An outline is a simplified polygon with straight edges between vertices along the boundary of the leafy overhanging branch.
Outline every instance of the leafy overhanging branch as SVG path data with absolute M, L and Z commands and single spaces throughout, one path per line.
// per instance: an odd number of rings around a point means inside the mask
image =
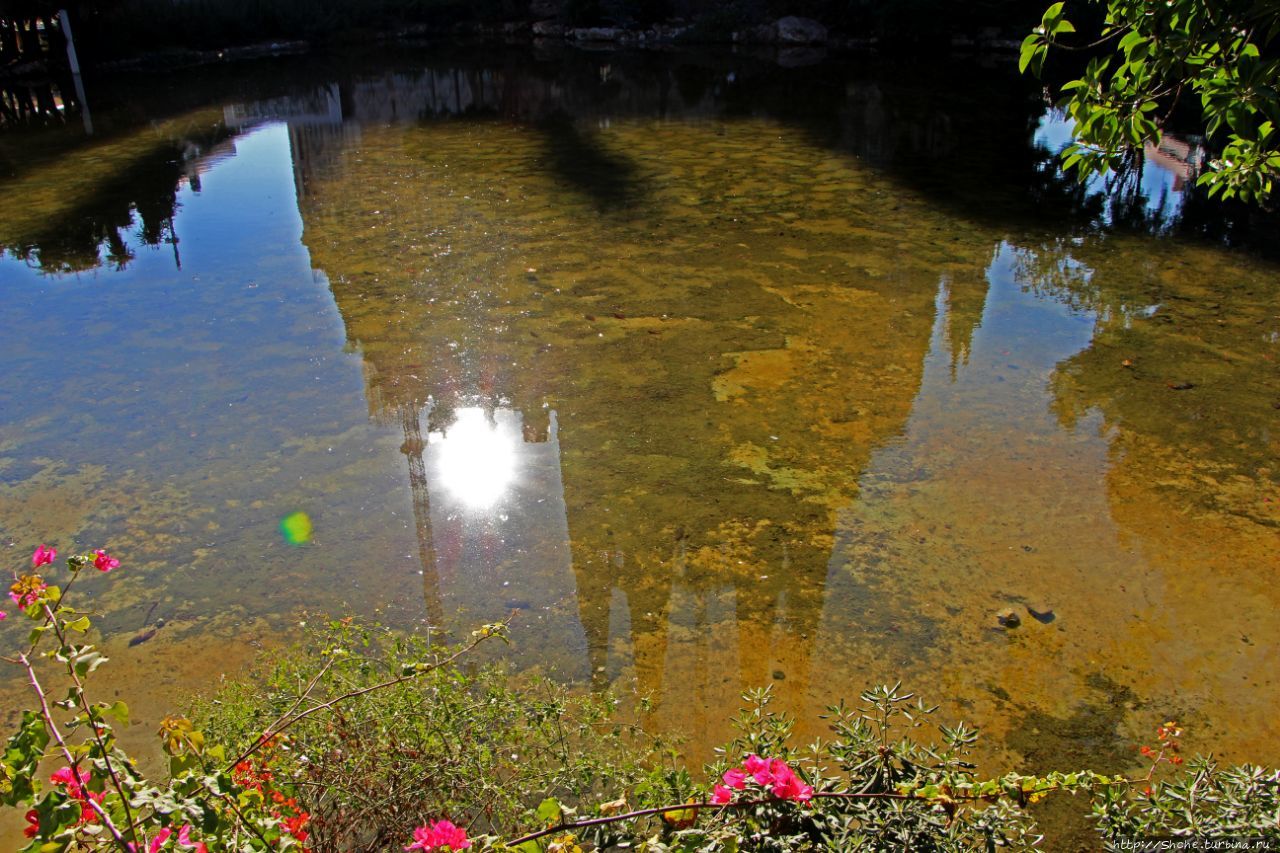
M 1280 174 L 1280 61 L 1273 55 L 1280 32 L 1280 4 L 1270 0 L 1105 0 L 1106 13 L 1100 37 L 1084 45 L 1070 43 L 1077 27 L 1066 17 L 1065 2 L 1053 3 L 1021 45 L 1019 69 L 1041 77 L 1052 51 L 1079 49 L 1095 52 L 1106 45 L 1108 52 L 1090 57 L 1081 76 L 1062 85 L 1059 104 L 1075 123 L 1076 140 L 1062 152 L 1064 169 L 1075 170 L 1079 178 L 1134 167 L 1146 145 L 1157 146 L 1187 95 L 1198 98 L 1202 129 L 1218 151 L 1197 180 L 1211 195 L 1266 204 Z

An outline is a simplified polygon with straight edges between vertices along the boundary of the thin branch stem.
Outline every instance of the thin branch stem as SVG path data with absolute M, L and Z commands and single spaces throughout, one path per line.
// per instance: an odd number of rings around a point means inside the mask
M 482 642 L 499 635 L 495 633 L 483 633 L 448 657 L 417 669 L 413 672 L 367 687 L 350 691 L 330 700 L 313 706 L 291 716 L 286 714 L 267 727 L 271 737 L 280 734 L 302 720 L 322 711 L 330 709 L 350 699 L 416 679 L 437 669 L 447 666 L 471 651 Z M 268 741 L 270 737 L 259 737 L 254 743 L 229 763 L 226 769 L 230 770 L 259 751 Z
M 653 807 L 620 814 L 571 822 L 566 822 L 522 836 L 507 843 L 507 847 L 515 847 L 563 831 L 610 824 L 654 815 L 691 810 L 714 809 L 719 815 L 728 809 L 750 807 L 780 802 L 773 798 L 767 798 L 723 803 L 699 802 Z M 812 795 L 812 800 L 881 800 L 918 801 L 922 803 L 938 802 L 935 798 L 919 796 L 909 793 L 873 792 L 817 792 Z M 988 796 L 953 794 L 948 799 L 953 802 L 974 801 L 986 801 Z M 1062 788 L 1059 784 L 1024 792 L 1027 795 L 1048 793 Z M 1132 784 L 1132 780 L 1125 779 L 1123 784 Z
M 91 734 L 100 751 L 109 777 L 120 798 L 125 815 L 129 833 L 137 842 L 138 838 L 133 813 L 129 803 L 129 797 L 126 793 L 97 725 L 98 718 L 86 698 L 83 683 L 76 672 L 74 661 L 68 656 L 66 663 L 66 668 L 74 686 L 74 691 L 77 703 L 86 716 Z M 49 623 L 53 628 L 62 648 L 67 649 L 69 645 L 65 634 L 54 612 L 46 602 L 43 606 Z
M 46 695 L 39 682 L 34 669 L 27 655 L 19 653 L 19 661 L 27 672 L 30 684 L 37 697 L 45 724 L 67 763 L 78 775 L 78 760 L 73 757 L 51 714 Z M 98 816 L 121 849 L 129 853 L 130 845 L 102 806 L 92 798 L 87 798 L 88 805 Z

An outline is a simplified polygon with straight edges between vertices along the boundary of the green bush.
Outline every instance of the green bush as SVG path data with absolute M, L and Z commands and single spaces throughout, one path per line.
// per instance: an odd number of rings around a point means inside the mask
M 68 557 L 63 588 L 43 577 L 58 552 L 41 544 L 24 570 L 14 571 L 9 596 L 32 626 L 27 642 L 8 660 L 22 667 L 35 700 L 0 755 L 0 804 L 25 808 L 27 851 L 230 851 L 449 850 L 476 849 L 555 853 L 624 847 L 652 851 L 967 851 L 1034 848 L 1039 841 L 1031 809 L 1047 796 L 1087 796 L 1100 835 L 1109 842 L 1155 836 L 1243 837 L 1280 841 L 1280 771 L 1247 766 L 1224 768 L 1207 756 L 1183 764 L 1180 727 L 1171 720 L 1158 727 L 1156 745 L 1141 747 L 1147 772 L 1135 778 L 1078 771 L 983 777 L 972 760 L 977 731 L 934 722 L 936 710 L 896 685 L 863 692 L 857 705 L 829 708 L 830 737 L 797 748 L 791 719 L 772 710 L 769 689 L 750 692 L 735 723 L 738 735 L 702 773 L 692 773 L 671 750 L 622 722 L 613 700 L 577 693 L 549 681 L 516 679 L 493 666 L 469 667 L 467 656 L 483 643 L 506 638 L 506 624 L 482 625 L 463 646 L 441 647 L 426 639 L 340 619 L 313 629 L 300 647 L 197 704 L 192 717 L 165 716 L 158 731 L 168 771 L 148 776 L 118 745 L 113 729 L 130 721 L 126 703 L 94 701 L 86 685 L 107 659 L 91 644 L 92 616 L 70 604 L 70 592 L 88 576 L 116 571 L 122 561 L 100 550 Z
M 575 693 L 545 678 L 514 678 L 495 665 L 467 667 L 450 664 L 414 679 L 369 692 L 327 714 L 312 716 L 292 726 L 272 759 L 275 773 L 289 778 L 306 812 L 312 815 L 308 845 L 315 851 L 393 848 L 414 827 L 444 814 L 476 831 L 509 837 L 518 831 L 545 797 L 584 802 L 604 799 L 641 779 L 640 762 L 651 756 L 653 744 L 617 719 L 615 702 L 611 698 Z M 229 684 L 194 708 L 191 717 L 210 741 L 244 748 L 298 702 L 317 701 L 380 684 L 412 670 L 420 661 L 446 659 L 452 653 L 417 635 L 403 636 L 385 629 L 334 621 L 310 630 L 304 642 L 265 669 Z

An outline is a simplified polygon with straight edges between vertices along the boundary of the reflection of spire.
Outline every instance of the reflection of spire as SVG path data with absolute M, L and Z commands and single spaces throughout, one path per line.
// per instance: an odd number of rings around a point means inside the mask
M 574 548 L 572 563 L 576 578 L 580 619 L 584 630 L 593 684 L 597 689 L 607 689 L 612 681 L 608 667 L 611 647 L 616 644 L 629 649 L 639 695 L 660 699 L 663 686 L 668 639 L 665 625 L 668 618 L 673 576 L 680 567 L 662 565 L 641 567 L 634 564 L 636 559 L 617 544 L 613 530 L 605 526 L 602 535 L 580 534 L 570 538 Z M 676 545 L 682 552 L 682 542 Z
M 951 357 L 951 380 L 955 380 L 959 367 L 967 365 L 972 351 L 974 336 L 982 324 L 989 284 L 984 273 L 973 275 L 954 275 L 944 278 L 940 284 L 939 315 L 945 315 L 946 338 Z
M 424 591 L 424 597 L 429 624 L 434 627 L 440 627 L 444 624 L 437 564 L 431 527 L 430 497 L 423 454 L 427 443 L 421 433 L 419 410 L 416 405 L 408 405 L 401 408 L 401 421 L 405 439 L 400 449 L 408 461 L 416 533 L 419 549 L 419 561 L 422 568 Z

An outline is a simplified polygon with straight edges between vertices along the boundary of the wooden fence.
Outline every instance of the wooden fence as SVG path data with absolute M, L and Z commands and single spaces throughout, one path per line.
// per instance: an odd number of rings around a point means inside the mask
M 0 2 L 0 68 L 41 60 L 61 64 L 67 62 L 66 41 L 59 23 L 57 8 L 31 3 L 20 3 L 8 4 Z

